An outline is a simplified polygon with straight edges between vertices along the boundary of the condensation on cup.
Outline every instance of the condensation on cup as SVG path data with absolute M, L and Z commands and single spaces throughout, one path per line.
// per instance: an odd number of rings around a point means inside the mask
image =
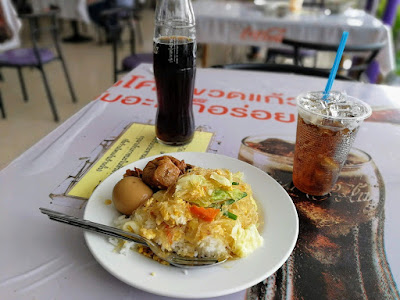
M 274 136 L 254 136 L 243 139 L 239 153 L 239 158 L 265 171 L 281 184 L 291 197 L 298 211 L 300 226 L 299 238 L 295 248 L 287 262 L 274 274 L 262 282 L 252 287 L 247 294 L 247 300 L 278 299 L 399 299 L 399 294 L 388 264 L 384 248 L 384 230 L 385 214 L 384 210 L 385 188 L 381 174 L 370 156 L 360 149 L 352 148 L 333 188 L 326 196 L 312 196 L 299 191 L 292 183 L 293 162 L 295 145 L 293 138 Z
M 296 137 L 296 143 L 294 155 L 293 174 L 293 183 L 300 190 L 305 193 L 317 196 L 321 196 L 329 193 L 335 184 L 341 169 L 353 144 L 360 126 L 364 120 L 370 116 L 372 111 L 369 105 L 355 98 L 339 92 L 332 92 L 324 98 L 324 92 L 309 92 L 297 96 L 298 119 Z

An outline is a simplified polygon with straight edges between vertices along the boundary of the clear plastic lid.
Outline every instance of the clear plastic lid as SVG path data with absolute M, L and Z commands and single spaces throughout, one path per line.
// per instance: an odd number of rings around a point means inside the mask
M 316 92 L 309 92 L 302 94 L 297 97 L 297 104 L 299 113 L 305 122 L 309 122 L 317 125 L 339 127 L 345 127 L 350 129 L 359 126 L 360 123 L 371 115 L 372 111 L 371 107 L 364 102 L 356 98 L 349 96 L 345 93 L 334 91 L 330 92 L 326 98 L 324 98 L 324 92 L 320 91 Z

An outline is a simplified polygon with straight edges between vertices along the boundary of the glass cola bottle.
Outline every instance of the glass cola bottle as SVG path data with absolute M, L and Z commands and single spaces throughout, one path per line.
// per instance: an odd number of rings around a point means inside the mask
M 153 43 L 154 65 L 153 65 L 156 84 L 158 105 L 156 117 L 156 135 L 159 142 L 169 145 L 181 145 L 189 143 L 192 139 L 194 134 L 193 97 L 196 69 L 196 52 L 197 46 L 196 42 L 195 21 L 192 5 L 190 0 L 159 0 L 156 7 L 155 24 L 155 29 Z

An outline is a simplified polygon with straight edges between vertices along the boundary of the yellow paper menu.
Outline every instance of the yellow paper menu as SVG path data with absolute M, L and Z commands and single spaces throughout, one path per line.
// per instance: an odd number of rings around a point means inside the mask
M 155 134 L 155 129 L 153 125 L 138 124 L 134 123 L 119 137 L 105 153 L 91 168 L 74 186 L 66 195 L 88 199 L 96 187 L 106 178 L 115 171 L 128 164 L 141 159 L 155 155 L 174 152 L 205 152 L 212 138 L 213 134 L 209 132 L 196 131 L 192 142 L 186 145 L 173 147 L 163 145 L 157 142 Z

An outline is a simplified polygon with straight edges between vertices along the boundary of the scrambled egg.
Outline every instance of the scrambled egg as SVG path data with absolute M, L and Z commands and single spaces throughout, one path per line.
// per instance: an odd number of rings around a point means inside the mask
M 231 234 L 234 240 L 233 249 L 232 251 L 240 257 L 244 257 L 248 255 L 263 244 L 263 238 L 259 235 L 256 225 L 251 225 L 248 229 L 244 229 L 237 223 L 233 229 Z
M 185 174 L 179 177 L 175 185 L 166 190 L 158 191 L 128 218 L 119 219 L 119 226 L 124 230 L 134 232 L 156 242 L 166 251 L 172 251 L 184 256 L 195 257 L 239 258 L 247 256 L 263 244 L 263 240 L 257 229 L 260 225 L 256 202 L 253 198 L 251 187 L 243 181 L 243 176 L 241 172 L 233 173 L 225 169 L 211 169 L 195 168 L 190 170 Z

